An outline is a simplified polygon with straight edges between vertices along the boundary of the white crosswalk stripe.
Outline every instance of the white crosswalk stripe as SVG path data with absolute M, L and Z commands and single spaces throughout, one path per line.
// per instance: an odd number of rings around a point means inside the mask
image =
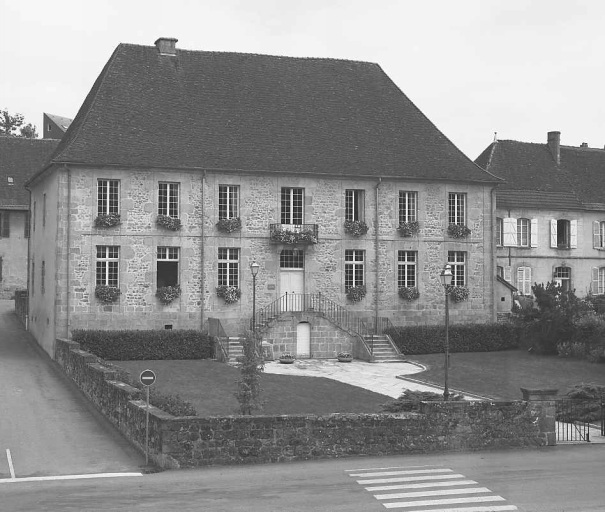
M 449 468 L 431 466 L 412 467 L 367 468 L 347 471 L 350 477 L 355 478 L 357 483 L 364 486 L 367 491 L 374 493 L 374 497 L 387 509 L 401 509 L 405 512 L 502 512 L 519 510 L 515 505 L 503 504 L 506 500 L 486 487 L 478 486 L 477 482 L 469 479 Z

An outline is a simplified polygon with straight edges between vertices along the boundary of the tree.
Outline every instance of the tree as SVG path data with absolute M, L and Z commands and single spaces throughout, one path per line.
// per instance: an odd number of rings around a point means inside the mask
M 36 126 L 31 124 L 32 123 L 28 123 L 28 124 L 21 127 L 20 130 L 20 135 L 21 137 L 32 138 L 37 138 L 38 135 Z
M 29 123 L 23 127 L 24 120 L 24 116 L 16 112 L 13 116 L 6 108 L 1 110 L 0 111 L 0 135 L 19 137 L 36 138 L 38 134 L 37 133 L 36 126 Z

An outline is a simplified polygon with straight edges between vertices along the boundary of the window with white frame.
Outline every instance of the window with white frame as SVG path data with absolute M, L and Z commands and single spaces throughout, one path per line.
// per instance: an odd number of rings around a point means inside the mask
M 350 288 L 364 285 L 364 250 L 345 250 L 345 289 L 347 290 Z
M 294 225 L 302 225 L 304 216 L 303 212 L 304 202 L 304 189 L 298 188 L 282 187 L 281 192 L 281 224 Z
M 529 247 L 530 245 L 531 222 L 530 219 L 524 218 L 518 218 L 517 221 L 517 245 L 521 247 Z
M 592 283 L 591 289 L 591 293 L 597 295 L 601 295 L 605 294 L 605 266 L 603 267 L 597 267 L 593 268 Z
M 448 263 L 451 267 L 451 271 L 453 276 L 451 285 L 455 286 L 466 286 L 466 252 L 462 251 L 448 251 Z
M 503 245 L 503 219 L 498 217 L 496 218 L 495 229 L 495 238 L 496 246 L 500 247 L 501 246 Z
M 96 285 L 104 285 L 112 287 L 118 287 L 119 283 L 119 246 L 106 246 L 97 246 L 96 255 Z
M 280 269 L 304 269 L 304 251 L 297 249 L 283 249 L 280 253 Z
M 157 271 L 157 287 L 175 286 L 179 285 L 179 271 L 180 249 L 179 247 L 157 247 L 156 269 Z
M 239 186 L 227 185 L 219 185 L 219 219 L 233 219 L 239 217 Z
M 526 296 L 530 296 L 532 293 L 531 285 L 532 287 L 532 276 L 531 267 L 525 266 L 521 266 L 517 268 L 517 286 L 519 293 Z
M 218 248 L 218 286 L 229 286 L 239 288 L 239 269 L 240 263 L 239 259 L 240 255 L 240 250 L 237 248 Z
M 506 247 L 537 247 L 538 243 L 538 223 L 537 219 L 507 217 L 502 220 L 502 245 Z
M 356 189 L 347 189 L 345 192 L 345 221 L 364 221 L 364 190 Z
M 10 237 L 10 212 L 6 210 L 4 211 L 0 211 L 0 238 L 6 238 Z
M 566 249 L 577 248 L 577 220 L 557 219 L 551 219 L 551 247 L 561 249 Z
M 411 222 L 417 221 L 417 199 L 418 195 L 417 192 L 399 191 L 399 223 L 401 224 Z
M 115 214 L 119 213 L 119 180 L 99 179 L 97 182 L 97 215 L 102 215 Z
M 448 193 L 448 224 L 465 225 L 466 222 L 465 213 L 466 194 L 462 193 Z
M 174 218 L 179 218 L 179 183 L 160 182 L 158 188 L 158 214 L 168 216 Z
M 561 286 L 563 291 L 571 291 L 571 267 L 555 267 L 553 278 L 554 282 Z
M 593 247 L 599 249 L 605 248 L 605 221 L 593 221 Z
M 398 288 L 407 287 L 417 287 L 417 251 L 398 251 Z

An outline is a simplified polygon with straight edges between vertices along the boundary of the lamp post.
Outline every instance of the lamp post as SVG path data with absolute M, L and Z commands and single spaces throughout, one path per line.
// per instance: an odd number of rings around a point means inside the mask
M 254 335 L 256 334 L 256 277 L 258 273 L 260 265 L 254 261 L 250 266 L 251 273 L 253 278 L 253 302 L 252 307 L 253 311 L 252 328 Z
M 450 265 L 446 263 L 440 274 L 440 280 L 445 292 L 445 367 L 444 365 L 445 372 L 444 401 L 449 401 L 449 388 L 448 384 L 449 370 L 449 312 L 448 287 L 451 285 L 453 276 Z

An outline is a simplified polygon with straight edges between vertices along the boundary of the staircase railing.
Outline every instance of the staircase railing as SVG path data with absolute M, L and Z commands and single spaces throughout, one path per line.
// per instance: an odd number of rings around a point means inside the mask
M 214 338 L 215 344 L 215 359 L 221 362 L 227 362 L 229 359 L 229 339 L 221 323 L 220 319 L 214 318 L 209 318 L 208 321 L 209 335 Z

